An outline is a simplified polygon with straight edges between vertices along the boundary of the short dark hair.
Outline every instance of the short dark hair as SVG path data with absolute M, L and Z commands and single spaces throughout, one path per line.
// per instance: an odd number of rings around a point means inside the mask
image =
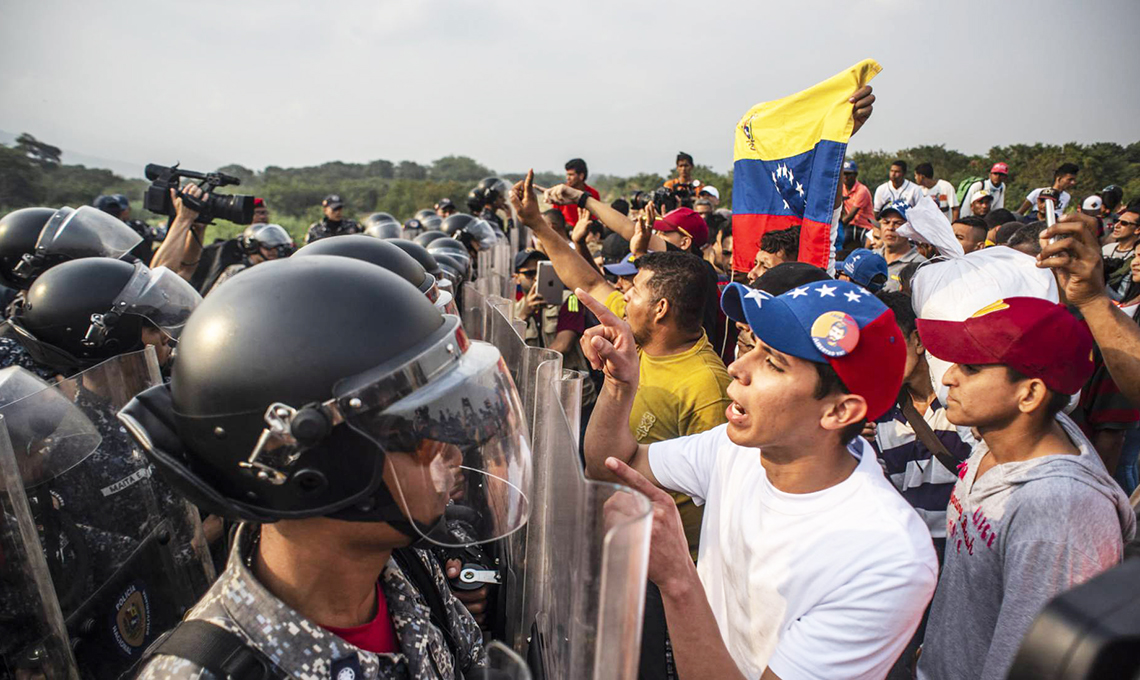
M 974 229 L 981 230 L 984 238 L 990 227 L 984 218 L 972 215 L 961 217 L 953 222 L 956 223 L 962 223 Z
M 934 177 L 934 171 L 931 163 L 926 162 L 917 164 L 915 168 L 915 172 L 924 176 L 932 178 Z
M 565 165 L 565 170 L 572 170 L 582 175 L 584 180 L 588 175 L 587 163 L 582 158 L 575 158 L 568 161 Z
M 1039 238 L 1040 232 L 1048 225 L 1043 221 L 1036 221 L 1024 225 L 1010 236 L 1008 240 L 1005 244 L 1011 248 L 1024 245 L 1028 245 L 1034 253 L 1040 253 L 1041 249 Z
M 705 304 L 707 279 L 704 260 L 686 252 L 671 251 L 667 252 L 651 252 L 638 259 L 635 264 L 639 270 L 649 270 L 652 274 L 648 282 L 648 287 L 657 300 L 664 299 L 668 300 L 677 325 L 680 329 L 695 331 L 702 328 Z
M 796 226 L 787 229 L 767 232 L 761 237 L 760 250 L 771 253 L 782 253 L 787 257 L 794 259 L 798 257 L 799 247 L 800 227 Z
M 911 282 L 919 269 L 924 265 L 929 263 L 929 261 L 925 262 L 914 261 L 906 264 L 899 272 L 900 289 L 905 290 L 910 290 Z
M 832 394 L 850 394 L 850 391 L 829 363 L 811 362 L 817 373 L 818 379 L 812 396 L 815 400 L 820 400 Z M 846 447 L 856 437 L 861 433 L 866 423 L 866 418 L 856 423 L 852 423 L 839 431 L 840 443 Z
M 1054 179 L 1056 179 L 1067 174 L 1075 175 L 1079 173 L 1079 167 L 1076 163 L 1067 162 L 1061 164 L 1056 170 L 1054 174 Z
M 989 229 L 991 229 L 997 226 L 1006 224 L 1006 223 L 1018 220 L 1018 216 L 1008 209 L 1002 208 L 992 210 L 983 218 Z
M 1012 221 L 1003 224 L 998 229 L 995 235 L 994 241 L 996 245 L 1003 245 L 1007 244 L 1010 238 L 1026 224 L 1019 221 Z
M 884 292 L 877 293 L 877 297 L 893 312 L 897 324 L 905 336 L 909 337 L 916 330 L 916 314 L 913 308 L 911 296 L 898 291 Z
M 679 163 L 683 160 L 688 162 L 690 164 L 694 164 L 693 157 L 689 154 L 682 151 L 677 154 L 674 164 Z
M 622 198 L 619 198 L 611 203 L 610 207 L 624 215 L 628 216 L 630 208 L 630 205 L 628 201 Z
M 561 211 L 556 208 L 551 208 L 544 211 L 543 215 L 554 229 L 562 234 L 564 237 L 568 237 L 568 229 L 565 217 Z
M 907 162 L 904 160 L 898 159 L 891 163 L 892 167 L 898 166 L 904 174 L 907 172 L 908 166 Z
M 606 234 L 606 228 L 600 221 L 595 220 L 590 222 L 587 228 L 588 233 L 594 234 L 600 238 L 604 238 Z
M 1051 420 L 1067 406 L 1071 400 L 1071 396 L 1051 389 L 1046 387 L 1049 397 L 1045 404 L 1046 420 Z M 1028 379 L 1023 373 L 1009 366 L 1005 366 L 1008 380 L 1012 383 Z

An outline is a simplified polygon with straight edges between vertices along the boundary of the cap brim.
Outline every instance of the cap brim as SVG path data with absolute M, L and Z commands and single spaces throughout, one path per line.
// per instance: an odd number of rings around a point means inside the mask
M 750 288 L 736 281 L 727 285 L 721 297 L 722 310 L 730 319 L 747 324 L 758 339 L 778 351 L 811 361 L 822 362 L 822 356 L 810 346 L 805 334 L 796 332 L 802 325 L 782 300 L 767 304 L 777 298 L 759 289 Z
M 616 276 L 631 276 L 637 274 L 638 269 L 632 262 L 624 262 L 610 265 L 603 265 L 606 271 Z
M 990 365 L 1000 363 L 995 355 L 986 348 L 976 342 L 966 329 L 964 322 L 941 320 L 917 319 L 917 328 L 924 347 L 936 358 L 955 364 Z

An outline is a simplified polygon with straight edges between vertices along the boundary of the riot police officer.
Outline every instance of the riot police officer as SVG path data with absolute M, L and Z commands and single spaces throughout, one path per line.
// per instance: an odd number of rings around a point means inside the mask
M 339 235 L 361 233 L 363 230 L 357 222 L 343 217 L 344 203 L 339 194 L 329 194 L 322 202 L 324 216 L 320 221 L 311 225 L 306 236 L 305 243 L 311 243 L 322 238 Z
M 276 224 L 250 224 L 237 240 L 242 256 L 242 261 L 228 266 L 205 290 L 206 296 L 226 280 L 262 262 L 289 257 L 296 249 L 291 235 L 282 227 Z
M 382 268 L 345 257 L 310 256 L 268 263 L 231 282 L 201 304 L 180 336 L 180 357 L 170 383 L 141 394 L 119 414 L 163 475 L 205 510 L 241 520 L 226 571 L 179 628 L 153 649 L 140 678 L 224 677 L 230 664 L 261 665 L 270 677 L 300 676 L 319 668 L 329 677 L 460 678 L 486 662 L 478 627 L 450 591 L 438 563 L 420 544 L 472 545 L 509 535 L 527 520 L 530 459 L 522 409 L 497 349 L 467 339 L 456 317 L 442 315 L 415 286 Z M 465 535 L 439 529 L 461 516 Z

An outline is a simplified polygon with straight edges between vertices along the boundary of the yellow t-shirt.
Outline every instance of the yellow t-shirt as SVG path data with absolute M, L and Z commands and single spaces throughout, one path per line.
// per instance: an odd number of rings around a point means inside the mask
M 640 351 L 639 385 L 630 415 L 630 428 L 639 444 L 648 444 L 704 432 L 726 422 L 725 411 L 731 402 L 724 392 L 731 380 L 721 360 L 703 334 L 701 339 L 690 349 L 676 355 L 652 356 Z M 696 559 L 704 507 L 696 505 L 686 494 L 672 493 L 679 510 L 692 557 Z
M 623 293 L 616 289 L 609 294 L 604 302 L 604 306 L 621 319 L 625 319 L 625 312 L 626 304 Z

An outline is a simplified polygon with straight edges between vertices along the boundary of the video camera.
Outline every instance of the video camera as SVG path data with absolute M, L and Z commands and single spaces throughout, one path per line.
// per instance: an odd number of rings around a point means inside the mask
M 669 212 L 683 206 L 692 208 L 694 201 L 694 191 L 692 186 L 677 183 L 671 188 L 663 186 L 650 192 L 634 191 L 630 198 L 630 206 L 632 210 L 642 210 L 649 202 L 653 202 L 658 212 L 662 214 Z
M 217 217 L 238 224 L 252 224 L 255 197 L 246 195 L 215 194 L 214 190 L 222 186 L 240 185 L 241 179 L 220 172 L 202 173 L 179 168 L 177 164 L 170 167 L 149 163 L 145 169 L 145 177 L 152 181 L 144 196 L 144 207 L 151 212 L 168 215 L 172 220 L 176 213 L 170 192 L 173 188 L 183 200 L 199 213 L 198 223 L 208 223 Z M 198 185 L 206 195 L 201 201 L 181 192 L 181 178 L 200 180 Z

